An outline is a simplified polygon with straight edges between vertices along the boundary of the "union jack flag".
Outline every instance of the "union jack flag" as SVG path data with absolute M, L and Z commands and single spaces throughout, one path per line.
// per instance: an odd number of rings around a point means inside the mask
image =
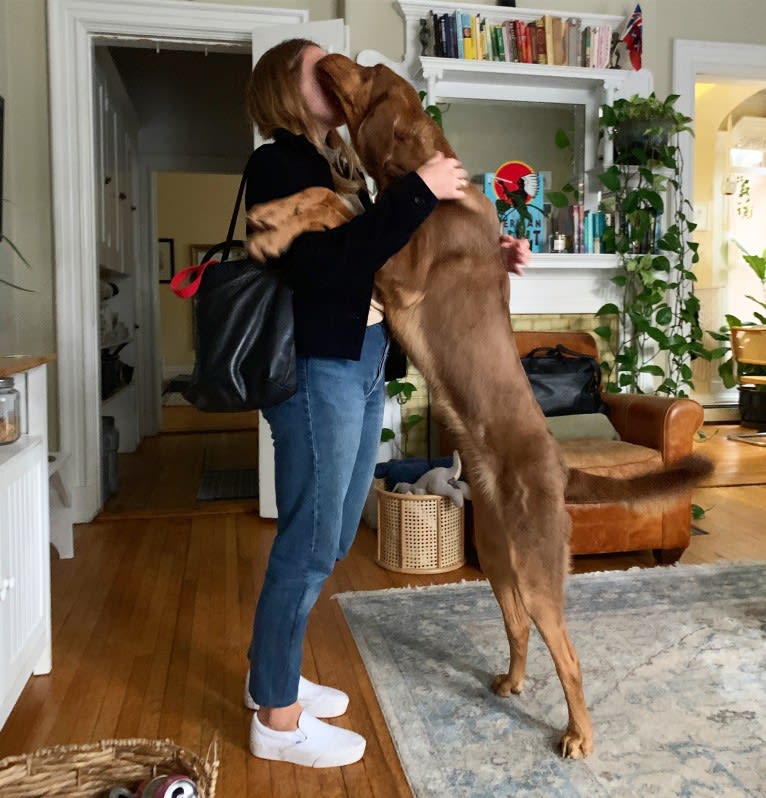
M 635 9 L 627 21 L 625 28 L 619 39 L 626 44 L 632 66 L 636 70 L 640 70 L 642 65 L 642 13 L 640 5 L 636 5 Z

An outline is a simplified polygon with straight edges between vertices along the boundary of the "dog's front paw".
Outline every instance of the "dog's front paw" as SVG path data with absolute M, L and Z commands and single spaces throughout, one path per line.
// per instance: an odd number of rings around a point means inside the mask
M 250 234 L 246 242 L 246 249 L 248 253 L 254 260 L 263 261 L 277 257 L 288 248 L 291 242 L 277 231 L 252 234 Z
M 248 209 L 246 216 L 247 222 L 250 229 L 259 233 L 274 230 L 283 222 L 286 215 L 282 202 L 277 201 L 260 204 L 257 204 Z
M 577 729 L 568 728 L 562 737 L 560 743 L 562 756 L 566 758 L 578 759 L 588 756 L 593 750 L 593 740 L 592 733 L 584 733 Z
M 494 678 L 491 684 L 491 688 L 494 693 L 503 697 L 507 697 L 513 694 L 518 694 L 522 692 L 524 682 L 523 678 L 515 680 L 511 678 L 510 674 L 497 674 Z

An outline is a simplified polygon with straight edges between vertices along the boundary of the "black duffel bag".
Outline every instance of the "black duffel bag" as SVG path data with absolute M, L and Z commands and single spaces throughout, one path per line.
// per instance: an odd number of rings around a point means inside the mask
M 601 398 L 601 373 L 598 362 L 594 357 L 571 350 L 561 344 L 555 347 L 537 347 L 521 358 L 522 364 L 537 400 L 545 416 L 556 416 L 587 413 L 605 412 L 606 408 Z
M 247 257 L 229 258 L 231 252 L 244 252 L 244 242 L 232 239 L 248 171 L 245 167 L 226 241 L 211 248 L 203 257 L 202 263 L 179 272 L 170 283 L 173 291 L 182 298 L 194 296 L 195 341 L 195 364 L 189 385 L 183 391 L 183 396 L 199 410 L 211 412 L 234 412 L 266 408 L 284 401 L 296 392 L 296 377 L 292 291 L 282 278 L 279 269 L 269 267 Z M 222 255 L 220 262 L 215 259 L 219 251 Z

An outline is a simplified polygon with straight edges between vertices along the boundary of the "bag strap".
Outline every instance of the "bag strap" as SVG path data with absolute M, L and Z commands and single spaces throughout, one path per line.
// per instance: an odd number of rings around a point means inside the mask
M 247 180 L 247 176 L 251 165 L 255 157 L 256 151 L 254 150 L 249 157 L 243 171 L 227 234 L 225 240 L 227 243 L 232 242 L 233 246 L 233 238 L 240 207 L 242 202 Z M 227 260 L 229 253 L 229 249 L 227 248 L 222 256 L 222 260 Z
M 205 271 L 209 265 L 219 262 L 212 257 L 219 251 L 222 251 L 221 261 L 226 261 L 233 246 L 244 248 L 244 241 L 233 239 L 240 207 L 242 203 L 247 181 L 247 176 L 256 153 L 255 149 L 249 157 L 243 171 L 225 241 L 213 247 L 205 253 L 202 263 L 184 269 L 174 275 L 170 282 L 170 288 L 179 298 L 189 298 L 197 293 Z

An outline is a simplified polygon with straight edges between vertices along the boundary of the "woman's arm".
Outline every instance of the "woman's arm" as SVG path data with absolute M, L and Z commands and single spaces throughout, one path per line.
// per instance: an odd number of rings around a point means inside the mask
M 306 286 L 336 284 L 341 285 L 351 277 L 358 278 L 365 274 L 371 275 L 408 242 L 413 233 L 435 208 L 438 201 L 420 176 L 413 172 L 405 176 L 395 184 L 367 211 L 349 222 L 331 230 L 307 233 L 299 237 L 279 260 L 290 281 Z M 255 154 L 248 182 L 247 204 L 260 203 L 290 195 L 308 187 L 323 184 L 322 175 L 311 169 L 302 169 L 285 156 L 285 152 L 275 147 L 265 146 Z

